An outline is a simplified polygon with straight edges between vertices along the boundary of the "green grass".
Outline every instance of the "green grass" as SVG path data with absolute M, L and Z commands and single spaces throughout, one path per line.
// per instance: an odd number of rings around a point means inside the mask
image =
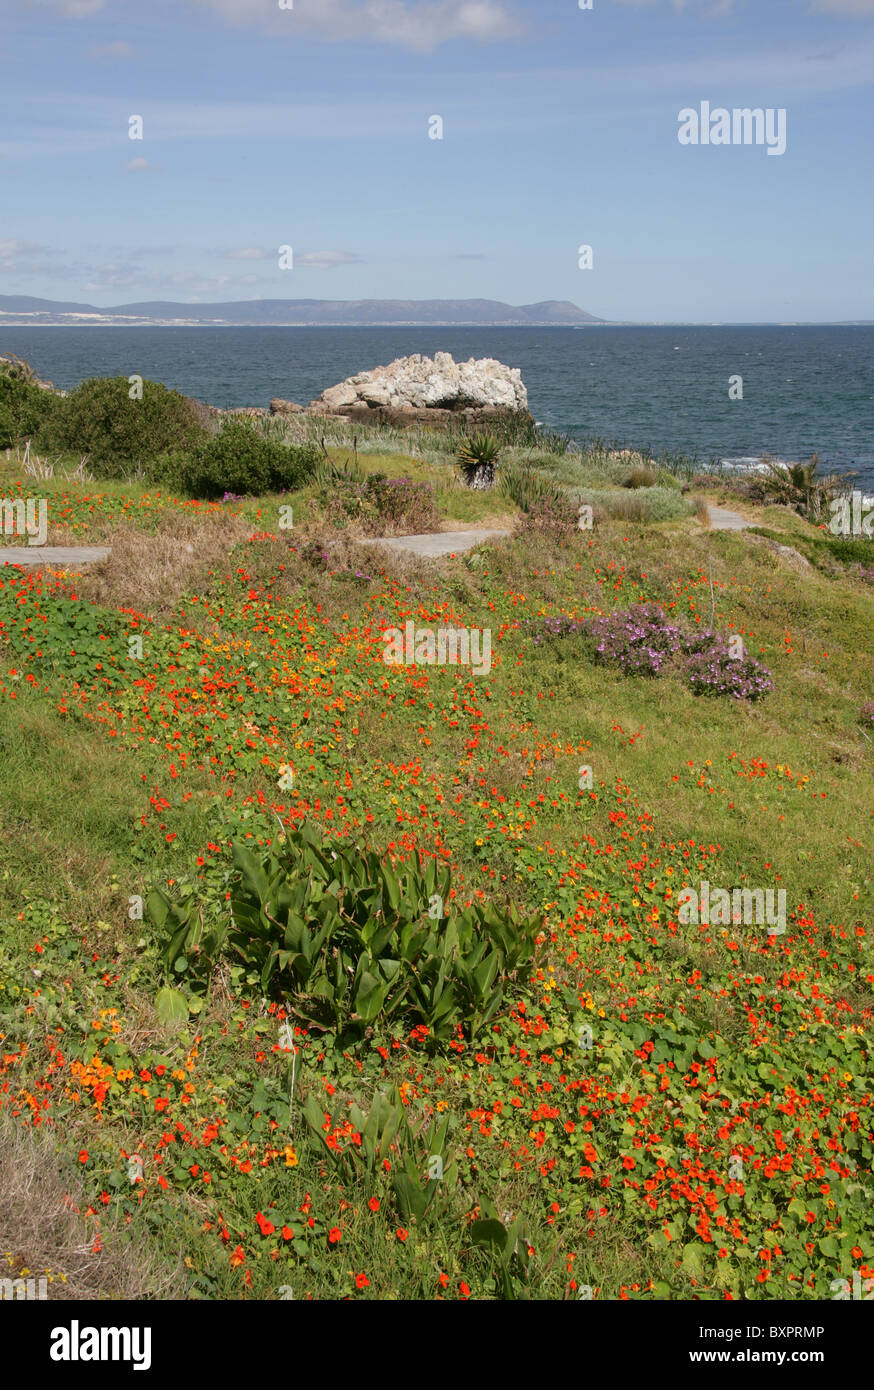
M 103 739 L 76 711 L 63 717 L 46 698 L 21 689 L 16 699 L 0 699 L 0 749 L 2 753 L 4 794 L 0 807 L 0 830 L 6 844 L 1 872 L 3 908 L 18 913 L 30 897 L 53 896 L 77 922 L 112 918 L 120 926 L 126 917 L 128 895 L 142 891 L 143 869 L 168 858 L 167 834 L 175 838 L 172 862 L 196 853 L 210 827 L 210 804 L 217 793 L 203 777 L 190 800 L 165 809 L 161 828 L 148 800 L 151 787 L 165 778 L 160 757 L 145 750 L 138 767 L 114 742 Z

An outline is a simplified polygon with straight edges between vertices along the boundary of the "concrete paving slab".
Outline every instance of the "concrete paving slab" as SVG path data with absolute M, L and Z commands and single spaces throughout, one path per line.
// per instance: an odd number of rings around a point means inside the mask
M 486 541 L 503 538 L 511 534 L 510 529 L 486 528 L 462 531 L 430 533 L 380 538 L 364 538 L 360 543 L 372 545 L 378 545 L 404 553 L 413 553 L 426 558 L 437 558 L 453 554 L 463 553 Z
M 708 504 L 708 510 L 712 529 L 729 530 L 737 531 L 749 528 L 751 524 L 738 513 L 732 510 L 715 506 Z
M 32 567 L 48 566 L 61 569 L 69 569 L 88 564 L 95 563 L 108 557 L 111 552 L 110 547 L 84 547 L 38 546 L 10 547 L 0 546 L 0 569 L 5 565 L 18 565 Z

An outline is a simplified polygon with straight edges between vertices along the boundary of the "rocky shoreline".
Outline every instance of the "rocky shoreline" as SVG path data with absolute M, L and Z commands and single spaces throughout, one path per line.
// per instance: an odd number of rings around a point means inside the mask
M 509 414 L 529 415 L 527 392 L 519 371 L 491 358 L 472 359 L 457 364 L 449 353 L 438 352 L 433 359 L 417 354 L 357 374 L 328 389 L 306 406 L 278 397 L 270 401 L 269 408 L 247 406 L 225 410 L 207 407 L 214 416 L 232 415 L 264 418 L 309 415 L 329 420 L 396 424 L 447 423 L 461 418 L 472 427 Z

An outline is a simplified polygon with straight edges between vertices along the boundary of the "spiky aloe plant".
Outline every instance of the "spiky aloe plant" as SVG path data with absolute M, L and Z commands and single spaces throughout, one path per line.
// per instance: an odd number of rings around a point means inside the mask
M 457 456 L 464 472 L 467 485 L 472 488 L 487 488 L 492 486 L 501 446 L 496 437 L 485 432 L 480 432 L 463 438 L 458 448 Z

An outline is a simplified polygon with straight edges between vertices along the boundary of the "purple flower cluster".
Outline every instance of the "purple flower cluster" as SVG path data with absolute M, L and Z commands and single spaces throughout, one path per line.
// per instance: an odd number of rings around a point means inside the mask
M 666 621 L 661 609 L 655 604 L 637 606 L 628 610 L 616 610 L 606 617 L 591 619 L 585 624 L 585 634 L 594 641 L 596 658 L 610 664 L 616 664 L 627 674 L 659 675 L 683 651 L 683 635 L 679 627 Z
M 734 656 L 727 640 L 713 631 L 686 631 L 668 620 L 658 604 L 650 603 L 615 611 L 609 615 L 580 621 L 563 614 L 538 620 L 531 628 L 534 645 L 579 635 L 592 644 L 594 660 L 618 666 L 624 673 L 657 677 L 672 669 L 681 674 L 694 692 L 700 694 L 725 695 L 733 699 L 755 701 L 774 689 L 773 676 L 764 666 L 746 656 Z
M 372 582 L 372 576 L 364 571 L 351 569 L 344 567 L 332 572 L 333 576 L 338 579 L 350 581 Z
M 864 704 L 860 710 L 859 715 L 860 722 L 866 726 L 870 726 L 874 725 L 874 702 L 869 701 Z
M 708 649 L 699 649 L 687 657 L 683 667 L 684 674 L 693 692 L 700 694 L 726 695 L 733 699 L 754 701 L 769 693 L 774 687 L 772 675 L 763 665 L 747 657 L 737 657 L 732 655 L 727 641 L 713 633 L 701 633 L 701 638 L 709 638 Z
M 531 633 L 534 644 L 538 646 L 545 641 L 554 640 L 576 635 L 584 631 L 584 622 L 570 618 L 566 613 L 553 616 L 549 616 L 537 621 L 531 619 L 527 620 L 531 628 Z

